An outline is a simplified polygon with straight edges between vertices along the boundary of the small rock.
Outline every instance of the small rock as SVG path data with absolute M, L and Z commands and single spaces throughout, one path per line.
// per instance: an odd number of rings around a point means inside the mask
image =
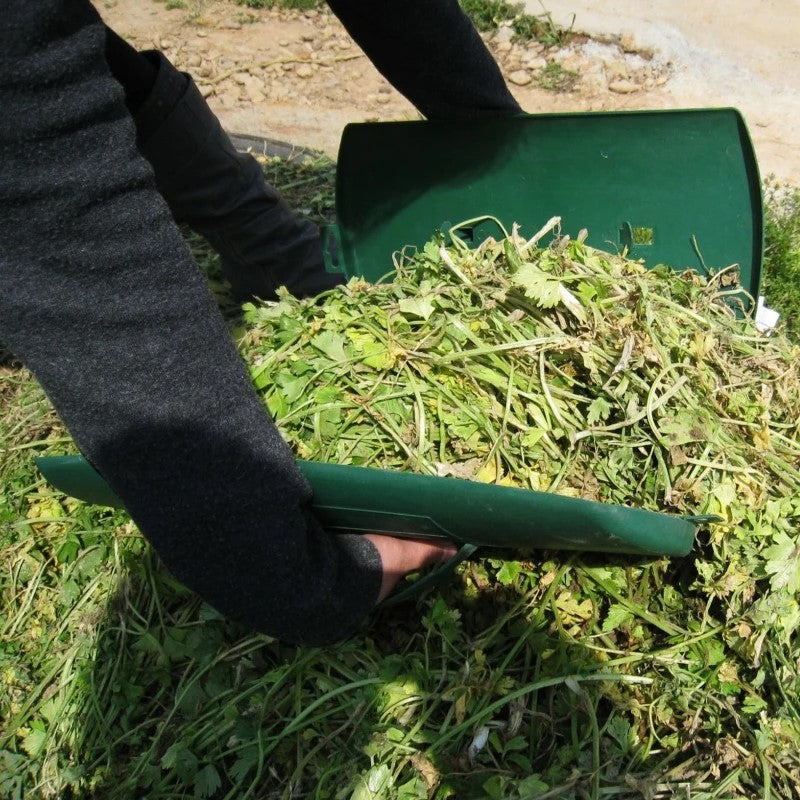
M 526 59 L 523 63 L 524 67 L 530 70 L 534 70 L 543 69 L 547 66 L 547 60 L 540 56 L 531 56 Z
M 304 63 L 297 66 L 296 71 L 297 76 L 301 78 L 311 78 L 314 72 L 312 66 Z
M 174 43 L 171 39 L 164 39 L 160 40 L 159 44 L 161 49 L 164 50 L 174 47 Z
M 238 93 L 231 90 L 227 90 L 223 95 L 219 97 L 219 103 L 224 107 L 229 108 L 238 105 L 239 99 Z
M 280 47 L 288 47 L 291 43 L 289 40 L 284 38 L 285 39 L 280 39 L 278 43 Z
M 249 101 L 255 104 L 256 103 L 264 102 L 267 99 L 265 94 L 258 88 L 252 85 L 246 88 L 246 94 Z
M 203 78 L 207 78 L 211 76 L 213 72 L 211 65 L 207 63 L 200 66 L 196 71 L 196 76 Z
M 615 93 L 622 94 L 628 94 L 636 92 L 640 89 L 639 85 L 627 79 L 618 79 L 610 82 L 608 85 L 609 90 Z
M 516 85 L 523 86 L 529 84 L 532 79 L 527 70 L 515 70 L 508 75 L 509 81 Z
M 629 33 L 621 35 L 620 42 L 620 46 L 623 51 L 628 53 L 632 53 L 636 51 L 636 43 L 633 35 Z
M 495 43 L 510 43 L 513 37 L 514 33 L 513 29 L 509 26 L 505 25 L 501 25 L 498 29 L 493 38 Z
M 565 57 L 560 63 L 563 69 L 578 72 L 582 71 L 585 66 L 585 61 L 581 55 L 576 53 L 574 53 Z
M 188 58 L 186 63 L 188 67 L 198 67 L 203 62 L 199 54 L 193 53 Z
M 222 27 L 226 29 L 235 30 L 239 30 L 242 28 L 242 24 L 236 20 L 228 20 L 223 23 Z
M 605 72 L 607 77 L 610 82 L 628 78 L 628 67 L 626 61 L 619 59 L 612 59 L 605 63 Z
M 233 75 L 234 81 L 239 85 L 243 86 L 247 84 L 250 77 L 248 73 L 242 72 L 238 72 Z
M 314 41 L 316 37 L 314 33 L 306 32 L 301 35 L 301 40 L 304 42 L 312 42 Z
M 213 94 L 214 94 L 215 88 L 211 85 L 206 84 L 199 86 L 202 97 L 206 99 Z
M 656 86 L 664 86 L 668 81 L 668 76 L 666 75 L 661 75 L 656 78 L 655 82 Z
M 390 102 L 391 98 L 388 94 L 379 93 L 379 94 L 375 96 L 375 102 L 382 104 L 386 104 Z
M 207 32 L 202 30 L 198 30 L 196 33 L 197 36 L 201 38 L 205 38 L 209 35 L 208 34 Z
M 497 44 L 495 49 L 499 52 L 504 53 L 510 52 L 512 48 L 512 42 L 501 42 Z

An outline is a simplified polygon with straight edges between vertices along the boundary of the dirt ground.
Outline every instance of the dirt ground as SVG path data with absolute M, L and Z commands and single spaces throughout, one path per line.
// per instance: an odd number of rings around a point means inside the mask
M 229 0 L 184 0 L 182 9 L 152 0 L 97 0 L 97 8 L 110 26 L 140 49 L 158 47 L 179 67 L 191 73 L 228 131 L 283 140 L 336 155 L 341 131 L 347 122 L 415 119 L 415 109 L 384 80 L 352 42 L 334 16 L 327 11 L 285 12 L 251 9 Z M 485 38 L 519 103 L 528 112 L 644 109 L 736 105 L 745 112 L 763 172 L 800 185 L 800 150 L 795 122 L 800 116 L 800 99 L 789 89 L 782 94 L 774 91 L 759 105 L 757 92 L 763 88 L 745 80 L 746 70 L 730 79 L 741 90 L 726 93 L 719 83 L 726 75 L 714 71 L 702 46 L 680 46 L 669 20 L 660 23 L 645 16 L 636 24 L 620 10 L 619 27 L 608 21 L 614 16 L 598 14 L 585 2 L 555 2 L 554 18 L 570 23 L 572 5 L 583 6 L 576 15 L 574 30 L 583 30 L 583 13 L 590 33 L 578 35 L 565 48 L 511 42 L 511 29 L 504 28 Z

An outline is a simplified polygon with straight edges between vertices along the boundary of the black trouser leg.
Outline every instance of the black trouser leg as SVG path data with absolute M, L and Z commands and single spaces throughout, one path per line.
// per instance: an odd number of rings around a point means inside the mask
M 429 119 L 466 120 L 520 113 L 521 109 L 510 93 L 498 67 L 472 23 L 455 0 L 328 0 L 328 4 L 380 72 Z
M 130 113 L 135 114 L 141 107 L 151 92 L 155 84 L 158 72 L 157 67 L 147 56 L 138 51 L 106 25 L 105 56 L 109 69 L 114 77 L 121 85 L 125 93 L 125 103 Z
M 158 51 L 138 52 L 108 27 L 105 53 L 109 68 L 125 92 L 126 104 L 135 122 L 138 148 L 153 167 L 156 183 L 177 222 L 185 223 L 206 238 L 221 256 L 223 271 L 237 296 L 272 299 L 281 284 L 297 296 L 313 296 L 342 282 L 342 276 L 325 273 L 318 229 L 311 223 L 294 215 L 274 188 L 267 184 L 260 166 L 251 156 L 236 151 L 189 75 L 180 72 Z

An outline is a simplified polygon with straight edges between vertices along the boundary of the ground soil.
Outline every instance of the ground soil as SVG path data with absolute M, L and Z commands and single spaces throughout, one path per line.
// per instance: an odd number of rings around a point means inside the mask
M 775 73 L 793 51 L 791 29 L 798 17 L 774 17 L 772 25 L 783 28 L 778 40 L 787 46 L 769 59 L 769 46 L 740 47 L 739 57 L 753 61 L 753 70 L 735 64 L 737 51 L 714 52 L 713 24 L 729 27 L 724 14 L 719 19 L 701 3 L 678 2 L 681 28 L 659 11 L 663 3 L 615 0 L 617 8 L 601 13 L 599 2 L 572 0 L 552 4 L 554 19 L 570 24 L 575 6 L 574 30 L 583 32 L 564 47 L 511 42 L 511 29 L 503 28 L 485 38 L 523 109 L 532 112 L 641 109 L 734 105 L 744 110 L 754 140 L 762 172 L 800 184 L 800 149 L 795 124 L 800 115 L 800 92 L 790 84 L 798 79 L 786 63 L 784 76 Z M 230 0 L 184 0 L 180 9 L 149 0 L 97 0 L 98 10 L 115 30 L 141 49 L 159 47 L 177 66 L 192 73 L 209 103 L 228 131 L 279 139 L 335 155 L 343 126 L 351 121 L 417 119 L 417 112 L 370 64 L 329 11 L 291 12 L 248 8 Z M 766 38 L 769 26 L 761 18 L 757 34 Z M 692 41 L 691 11 L 699 18 Z M 785 0 L 777 5 L 797 5 L 796 0 Z

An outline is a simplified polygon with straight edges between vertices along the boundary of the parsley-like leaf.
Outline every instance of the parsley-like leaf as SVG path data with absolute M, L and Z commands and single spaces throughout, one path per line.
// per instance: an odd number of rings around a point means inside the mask
M 525 296 L 535 301 L 537 305 L 543 308 L 549 308 L 557 306 L 561 301 L 560 282 L 547 272 L 529 262 L 525 262 L 512 277 L 513 284 L 522 288 Z

